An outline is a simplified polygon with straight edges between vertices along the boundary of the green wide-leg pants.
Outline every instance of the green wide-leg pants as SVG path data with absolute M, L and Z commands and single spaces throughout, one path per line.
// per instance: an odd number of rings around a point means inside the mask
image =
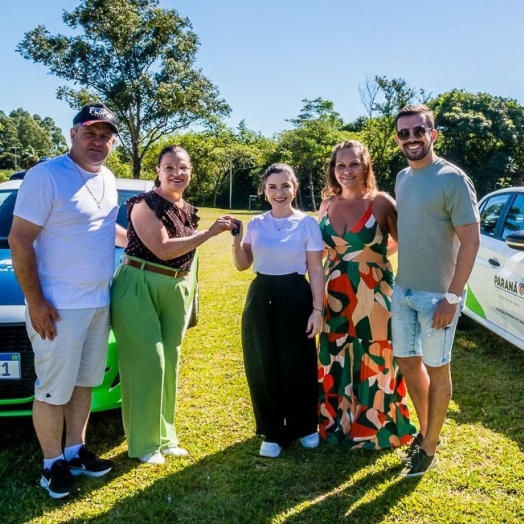
M 178 445 L 175 424 L 175 415 L 180 349 L 186 327 L 186 313 L 189 307 L 189 288 L 185 278 L 172 278 L 122 264 L 116 272 L 111 291 L 111 320 L 118 350 L 122 397 L 122 413 L 124 428 L 128 444 L 129 457 L 138 457 Z

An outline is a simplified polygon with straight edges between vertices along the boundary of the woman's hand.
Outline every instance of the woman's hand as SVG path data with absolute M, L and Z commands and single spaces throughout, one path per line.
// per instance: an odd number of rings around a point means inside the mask
M 308 333 L 308 338 L 314 338 L 318 334 L 319 334 L 322 328 L 322 324 L 323 320 L 322 316 L 322 312 L 317 309 L 314 309 L 308 320 L 306 332 Z
M 242 242 L 243 236 L 243 226 L 242 222 L 238 220 L 234 220 L 233 228 L 231 231 L 233 235 L 233 241 L 232 245 L 233 255 L 233 263 L 240 272 L 250 268 L 253 262 L 253 257 L 251 249 L 251 245 Z M 239 232 L 235 235 L 235 228 Z
M 238 221 L 233 217 L 229 215 L 225 215 L 220 217 L 213 223 L 209 229 L 209 231 L 212 236 L 216 236 L 221 233 L 225 231 L 231 231 L 236 226 Z

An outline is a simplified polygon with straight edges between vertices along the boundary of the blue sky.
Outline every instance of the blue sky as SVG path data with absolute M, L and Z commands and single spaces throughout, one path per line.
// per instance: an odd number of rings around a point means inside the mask
M 438 0 L 431 2 L 409 2 L 393 0 L 160 0 L 161 7 L 176 9 L 190 19 L 201 44 L 196 64 L 216 86 L 233 110 L 228 125 L 235 126 L 243 119 L 249 128 L 269 136 L 291 126 L 286 120 L 298 116 L 304 99 L 326 98 L 333 101 L 336 109 L 347 122 L 365 113 L 358 88 L 375 75 L 404 79 L 412 86 L 436 95 L 454 88 L 512 98 L 524 106 L 524 68 L 522 60 L 524 24 L 524 2 L 520 0 Z M 23 59 L 15 50 L 25 32 L 42 23 L 53 34 L 68 31 L 61 18 L 62 10 L 72 11 L 80 0 L 20 0 L 16 2 L 2 2 L 0 22 L 0 109 L 7 113 L 19 106 L 33 114 L 52 117 L 67 137 L 74 111 L 65 103 L 56 99 L 56 88 L 64 82 L 46 73 L 46 68 Z

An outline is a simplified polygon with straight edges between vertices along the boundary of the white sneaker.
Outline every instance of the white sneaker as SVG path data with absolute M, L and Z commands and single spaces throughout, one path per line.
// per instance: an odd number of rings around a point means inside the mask
M 282 449 L 277 443 L 263 441 L 261 445 L 259 454 L 264 457 L 271 458 L 276 458 L 279 456 Z
M 180 447 L 176 446 L 177 447 L 173 447 L 162 449 L 161 452 L 164 455 L 169 455 L 179 457 L 186 457 L 189 455 L 188 451 Z
M 140 462 L 150 464 L 156 465 L 158 464 L 162 464 L 166 463 L 164 458 L 160 452 L 156 451 L 156 452 L 147 454 L 138 458 Z
M 303 447 L 312 449 L 318 447 L 318 446 L 320 442 L 319 434 L 316 432 L 312 434 L 301 438 L 300 437 L 300 441 Z

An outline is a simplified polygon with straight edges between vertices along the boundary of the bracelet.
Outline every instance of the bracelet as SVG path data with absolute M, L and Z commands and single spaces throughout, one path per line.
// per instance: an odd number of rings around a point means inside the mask
M 322 312 L 322 309 L 320 308 L 313 307 L 314 310 Z

